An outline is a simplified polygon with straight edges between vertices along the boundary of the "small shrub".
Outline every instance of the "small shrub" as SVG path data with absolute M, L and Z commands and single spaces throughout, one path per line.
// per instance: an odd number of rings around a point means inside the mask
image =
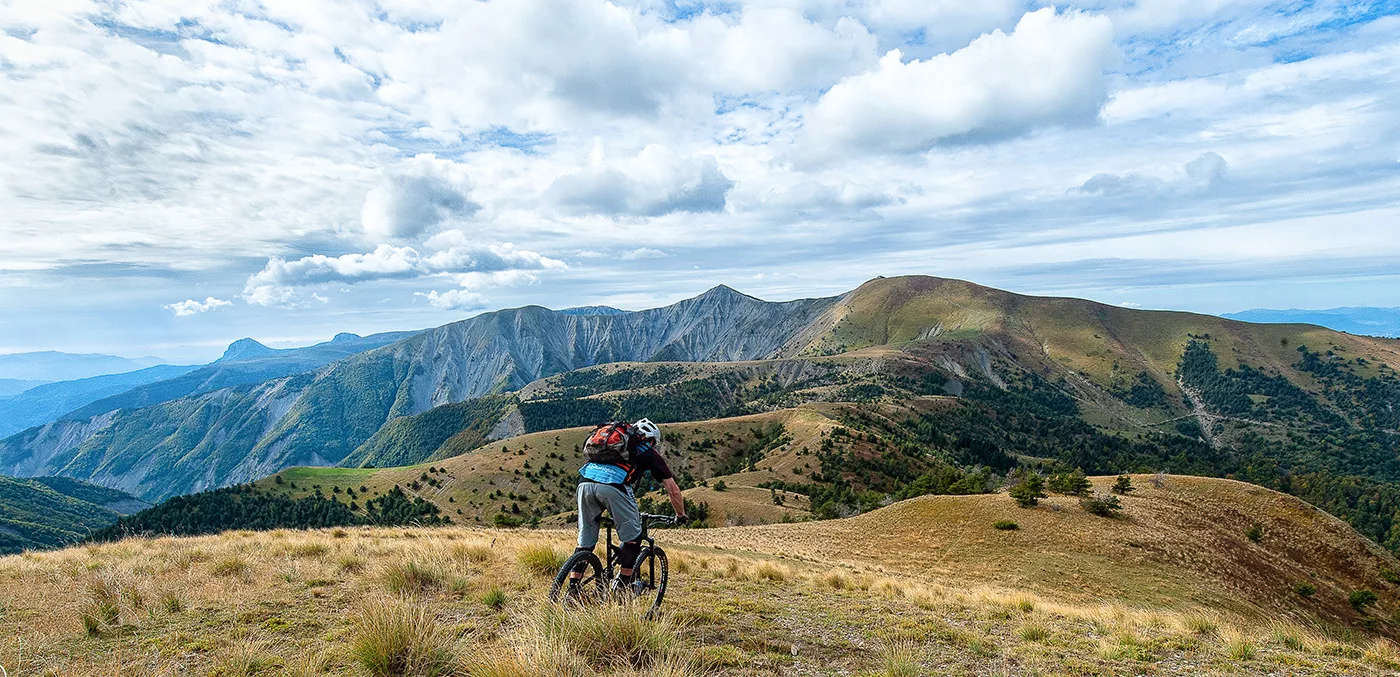
M 1365 608 L 1377 603 L 1379 599 L 1377 594 L 1373 591 L 1368 589 L 1363 589 L 1351 592 L 1348 598 L 1350 603 L 1357 611 L 1364 612 Z
M 723 492 L 727 490 L 727 484 L 722 480 L 717 481 L 712 489 L 718 492 Z
M 545 545 L 531 545 L 522 549 L 517 556 L 518 561 L 526 571 L 538 576 L 547 577 L 553 577 L 564 563 L 567 558 L 566 554 L 557 550 L 551 546 Z
M 1135 488 L 1132 484 L 1130 475 L 1123 474 L 1118 476 L 1112 488 L 1113 493 L 1121 495 L 1125 495 L 1135 490 Z
M 1019 525 L 1015 521 L 1000 520 L 993 523 L 994 529 L 1004 531 L 1016 530 L 1019 529 Z
M 1080 498 L 1080 505 L 1085 511 L 1095 515 L 1112 518 L 1117 516 L 1121 513 L 1122 505 L 1116 495 L 1097 493 L 1091 496 L 1084 496 Z
M 1092 486 L 1082 470 L 1076 469 L 1075 471 L 1062 473 L 1052 474 L 1049 479 L 1048 484 L 1050 490 L 1060 494 L 1075 496 L 1082 496 L 1087 495 Z
M 1380 567 L 1379 574 L 1382 579 L 1393 584 L 1400 584 L 1400 573 L 1399 573 L 1388 567 Z
M 382 578 L 386 588 L 391 592 L 402 594 L 414 594 L 426 592 L 443 586 L 443 577 L 436 569 L 430 566 L 412 561 L 398 563 L 393 563 L 386 566 L 382 574 Z
M 503 608 L 507 601 L 507 595 L 504 590 L 499 587 L 492 587 L 483 594 L 481 599 L 483 604 L 488 607 L 494 609 L 499 610 Z
M 1315 585 L 1309 582 L 1304 581 L 1294 584 L 1292 588 L 1295 593 L 1305 598 L 1313 596 L 1318 591 Z
M 1245 536 L 1252 542 L 1257 543 L 1261 541 L 1264 531 L 1262 524 L 1255 522 L 1245 529 Z
M 1033 471 L 1026 471 L 1018 482 L 1012 486 L 1008 493 L 1017 503 L 1020 507 L 1027 508 L 1033 507 L 1038 504 L 1038 499 L 1049 497 L 1046 492 L 1044 479 L 1038 474 Z
M 450 636 L 425 607 L 395 600 L 386 600 L 364 607 L 354 620 L 350 651 L 352 659 L 375 677 L 387 677 L 403 675 L 430 677 L 447 673 L 453 661 Z

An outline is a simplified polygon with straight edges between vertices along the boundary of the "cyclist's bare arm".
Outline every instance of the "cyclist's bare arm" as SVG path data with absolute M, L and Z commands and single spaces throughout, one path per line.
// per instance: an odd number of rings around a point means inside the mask
M 686 516 L 682 493 L 676 482 L 672 477 L 662 481 L 664 487 L 667 493 L 675 515 L 680 516 Z

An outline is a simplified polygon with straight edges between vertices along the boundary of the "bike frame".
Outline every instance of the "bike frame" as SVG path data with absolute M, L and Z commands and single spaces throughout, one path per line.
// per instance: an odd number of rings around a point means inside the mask
M 607 553 L 606 558 L 606 575 L 611 577 L 615 567 L 620 567 L 618 560 L 620 556 L 621 548 L 620 544 L 615 544 L 613 538 L 614 521 L 610 518 L 600 516 L 597 521 L 606 528 Z M 641 513 L 641 532 L 638 538 L 639 546 L 639 552 L 642 544 L 649 548 L 655 548 L 655 540 L 650 534 L 650 527 L 653 522 L 668 522 L 674 520 L 671 516 Z M 648 563 L 649 569 L 648 573 L 651 579 L 655 579 L 655 559 L 651 558 Z M 634 577 L 638 572 L 634 569 Z

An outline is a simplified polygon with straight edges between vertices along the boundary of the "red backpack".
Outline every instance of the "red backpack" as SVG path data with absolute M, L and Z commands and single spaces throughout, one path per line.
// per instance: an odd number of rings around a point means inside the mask
M 628 445 L 631 429 L 630 424 L 612 421 L 598 426 L 589 436 L 583 447 L 584 456 L 591 463 L 620 466 L 631 466 Z

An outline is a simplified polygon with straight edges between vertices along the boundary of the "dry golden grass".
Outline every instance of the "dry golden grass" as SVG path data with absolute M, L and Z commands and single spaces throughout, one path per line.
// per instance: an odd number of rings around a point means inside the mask
M 549 578 L 572 541 L 571 531 L 499 531 L 465 528 L 357 528 L 334 531 L 234 532 L 212 537 L 149 539 L 0 558 L 0 638 L 0 664 L 11 674 L 63 677 L 200 675 L 439 674 L 447 676 L 540 675 L 757 675 L 1220 674 L 1363 675 L 1395 673 L 1400 662 L 1395 645 L 1358 630 L 1329 626 L 1317 617 L 1267 615 L 1209 579 L 1187 586 L 1186 574 L 1156 565 L 1184 595 L 1163 602 L 1115 593 L 1118 585 L 1094 587 L 1094 577 L 1107 575 L 1096 559 L 1086 562 L 1075 585 L 1004 558 L 1027 550 L 1003 554 L 1004 575 L 935 543 L 919 557 L 892 558 L 866 541 L 841 538 L 856 521 L 656 534 L 671 555 L 672 575 L 663 619 L 646 622 L 634 608 L 611 607 L 598 614 L 573 614 L 544 604 Z M 892 549 L 911 553 L 915 541 L 887 516 L 875 515 Z M 1139 580 L 1144 562 L 1126 560 L 1123 582 Z M 809 546 L 825 529 L 823 556 L 807 556 Z M 936 534 L 947 526 L 922 522 L 917 528 Z M 1051 554 L 1071 538 L 1037 546 Z

